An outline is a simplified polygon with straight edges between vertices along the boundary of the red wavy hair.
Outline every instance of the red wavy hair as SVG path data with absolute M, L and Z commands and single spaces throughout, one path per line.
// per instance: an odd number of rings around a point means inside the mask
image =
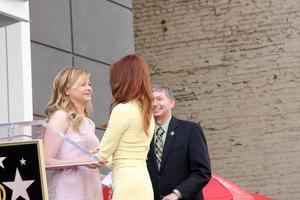
M 110 106 L 110 111 L 117 104 L 121 103 L 125 103 L 129 101 L 134 99 L 139 101 L 142 108 L 143 115 L 144 119 L 144 130 L 146 134 L 149 127 L 152 114 L 152 93 L 150 77 L 149 71 L 148 67 L 141 56 L 137 54 L 130 54 L 125 56 L 111 65 L 110 70 L 110 85 L 112 93 L 113 100 Z

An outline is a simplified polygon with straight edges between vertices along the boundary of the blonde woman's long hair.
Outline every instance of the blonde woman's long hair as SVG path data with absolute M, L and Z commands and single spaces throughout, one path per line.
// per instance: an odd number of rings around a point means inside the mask
M 91 74 L 83 68 L 75 67 L 65 67 L 57 74 L 53 82 L 52 89 L 52 94 L 51 98 L 46 107 L 45 114 L 48 121 L 54 113 L 59 110 L 62 110 L 66 112 L 72 122 L 73 127 L 76 131 L 80 132 L 80 125 L 84 117 L 79 114 L 76 107 L 69 97 L 66 93 L 66 90 L 72 87 L 82 75 L 88 80 Z M 84 112 L 86 116 L 90 116 L 92 112 L 92 106 L 90 101 L 85 107 Z

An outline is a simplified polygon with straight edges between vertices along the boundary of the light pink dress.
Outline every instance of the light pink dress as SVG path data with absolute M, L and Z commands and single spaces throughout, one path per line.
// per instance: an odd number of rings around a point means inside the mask
M 82 166 L 78 166 L 65 169 L 54 170 L 52 177 L 48 185 L 49 197 L 50 200 L 101 200 L 103 199 L 100 174 L 98 169 L 92 169 Z M 77 133 L 71 128 L 68 129 L 66 133 L 66 137 L 72 140 L 81 146 L 86 148 L 90 150 L 94 150 L 99 146 L 99 141 L 94 132 L 94 124 L 89 118 L 85 118 L 81 126 L 81 133 Z M 57 158 L 70 160 L 75 159 L 83 155 L 81 151 L 77 150 L 73 145 L 65 141 L 64 141 L 58 153 Z

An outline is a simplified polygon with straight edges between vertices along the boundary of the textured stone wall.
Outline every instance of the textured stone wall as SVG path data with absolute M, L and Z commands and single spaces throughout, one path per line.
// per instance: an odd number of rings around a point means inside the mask
M 166 84 L 174 89 L 177 103 L 174 113 L 178 117 L 200 123 L 204 129 L 208 143 L 213 169 L 217 173 L 231 180 L 249 191 L 262 193 L 271 197 L 275 200 L 295 200 L 300 199 L 300 0 L 153 0 L 133 0 L 135 39 L 136 51 L 142 53 L 150 65 L 153 81 Z

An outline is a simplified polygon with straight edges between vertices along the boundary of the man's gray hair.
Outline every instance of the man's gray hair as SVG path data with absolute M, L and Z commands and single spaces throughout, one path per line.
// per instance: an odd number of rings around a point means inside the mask
M 152 84 L 152 90 L 153 92 L 157 91 L 161 91 L 165 92 L 166 96 L 170 99 L 175 100 L 173 92 L 169 87 L 163 85 L 157 84 Z

